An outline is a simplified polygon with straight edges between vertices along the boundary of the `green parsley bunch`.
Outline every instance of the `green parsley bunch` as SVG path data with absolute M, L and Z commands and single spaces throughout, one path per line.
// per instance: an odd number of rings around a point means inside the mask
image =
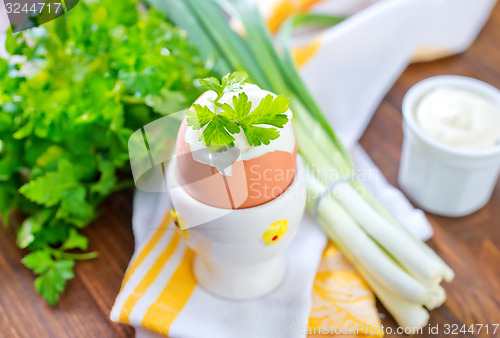
M 129 178 L 128 138 L 134 131 L 162 115 L 187 108 L 201 92 L 194 80 L 211 75 L 196 49 L 186 42 L 185 33 L 166 22 L 164 16 L 153 10 L 147 12 L 137 0 L 102 0 L 98 1 L 82 1 L 68 14 L 41 27 L 19 34 L 8 33 L 6 48 L 11 57 L 7 59 L 0 58 L 0 210 L 4 225 L 9 224 L 9 215 L 16 208 L 28 216 L 17 229 L 17 245 L 32 252 L 23 259 L 24 264 L 39 276 L 35 281 L 35 288 L 51 305 L 56 303 L 68 279 L 73 278 L 74 260 L 94 258 L 97 254 L 90 252 L 78 253 L 88 249 L 88 240 L 79 231 L 98 216 L 97 205 L 110 194 L 134 183 Z

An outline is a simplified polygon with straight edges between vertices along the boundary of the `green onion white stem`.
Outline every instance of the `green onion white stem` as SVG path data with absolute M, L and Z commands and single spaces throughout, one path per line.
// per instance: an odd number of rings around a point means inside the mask
M 410 329 L 414 332 L 428 323 L 429 317 L 428 311 L 421 305 L 409 302 L 408 301 L 397 296 L 393 293 L 379 284 L 377 281 L 372 279 L 372 277 L 364 273 L 363 270 L 358 270 L 368 283 L 384 306 L 392 315 L 396 321 L 401 327 Z
M 380 279 L 386 276 L 394 282 L 399 282 L 403 283 L 405 282 L 392 276 L 388 276 L 384 273 L 374 276 L 373 272 L 366 268 L 357 257 L 357 251 L 353 250 L 349 243 L 344 242 L 341 237 L 336 226 L 343 223 L 349 226 L 357 226 L 353 220 L 349 221 L 350 215 L 343 213 L 341 207 L 337 205 L 337 210 L 332 210 L 332 205 L 327 205 L 334 200 L 327 195 L 321 203 L 326 203 L 324 208 L 328 208 L 329 212 L 325 212 L 319 211 L 320 215 L 318 220 L 332 240 L 334 240 L 338 247 L 351 262 L 360 274 L 370 286 L 384 306 L 394 317 L 400 326 L 415 329 L 423 326 L 428 322 L 429 315 L 420 302 L 407 301 L 407 297 L 402 297 L 394 289 L 383 284 Z M 338 218 L 346 218 L 334 221 L 333 222 L 329 217 L 332 211 L 337 212 Z M 309 201 L 314 201 L 316 193 L 309 191 Z M 383 260 L 375 264 L 383 269 L 384 267 Z M 315 180 L 314 175 L 309 174 L 308 180 Z M 375 251 L 365 248 L 369 254 L 374 254 Z M 316 203 L 309 203 L 309 209 Z M 429 298 L 428 303 L 432 300 Z
M 422 304 L 431 300 L 431 294 L 429 290 L 404 270 L 379 246 L 369 237 L 347 211 L 330 193 L 322 198 L 318 207 L 318 215 L 323 224 L 329 225 L 325 229 L 329 235 L 336 237 L 336 242 L 340 242 L 350 250 L 351 256 L 357 263 L 360 266 L 382 285 L 391 290 L 395 293 L 411 302 Z M 316 177 L 310 169 L 307 170 L 308 198 L 309 209 L 315 207 L 318 198 L 326 188 Z M 348 186 L 348 183 L 341 183 L 336 186 Z M 361 208 L 358 213 L 365 212 Z
M 443 273 L 440 264 L 433 259 L 418 247 L 407 232 L 394 227 L 374 210 L 350 185 L 345 183 L 336 185 L 332 191 L 335 196 L 339 196 L 338 199 L 341 203 L 363 229 L 369 235 L 383 247 L 404 266 L 413 275 L 419 280 L 428 281 L 439 280 Z

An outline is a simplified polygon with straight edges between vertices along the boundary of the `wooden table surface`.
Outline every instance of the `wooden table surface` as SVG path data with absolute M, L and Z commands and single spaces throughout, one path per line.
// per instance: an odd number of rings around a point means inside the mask
M 16 248 L 13 229 L 0 227 L 0 337 L 133 337 L 133 330 L 129 327 L 110 322 L 109 313 L 120 286 L 125 270 L 133 252 L 134 242 L 131 227 L 131 210 L 132 191 L 113 195 L 102 207 L 103 215 L 83 232 L 90 238 L 91 249 L 99 251 L 100 257 L 96 260 L 78 263 L 74 279 L 70 281 L 58 306 L 51 308 L 35 292 L 32 284 L 35 276 L 19 262 L 25 253 Z M 455 219 L 428 215 L 430 221 L 434 227 L 435 235 L 429 243 L 455 270 L 456 278 L 452 283 L 444 285 L 449 296 L 444 306 L 431 312 L 430 325 L 459 324 L 487 324 L 500 323 L 500 183 L 498 183 L 490 202 L 481 210 L 470 216 Z M 474 45 L 465 53 L 434 62 L 412 65 L 407 69 L 383 101 L 362 139 L 361 144 L 380 168 L 390 183 L 397 186 L 397 176 L 402 142 L 401 115 L 400 109 L 403 96 L 412 85 L 427 77 L 445 74 L 455 74 L 478 78 L 500 88 L 500 5 L 497 4 L 490 20 Z M 384 325 L 396 327 L 395 323 L 380 305 L 380 310 Z M 475 336 L 459 334 L 454 337 Z M 483 333 L 481 337 L 494 337 Z M 495 337 L 500 337 L 500 330 Z M 423 333 L 422 337 L 431 335 Z

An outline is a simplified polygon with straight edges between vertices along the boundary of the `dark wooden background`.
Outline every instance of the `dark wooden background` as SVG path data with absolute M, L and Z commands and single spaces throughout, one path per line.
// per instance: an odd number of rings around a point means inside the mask
M 120 286 L 125 270 L 133 252 L 134 243 L 131 227 L 131 210 L 132 191 L 113 195 L 102 207 L 103 215 L 83 232 L 90 238 L 91 249 L 101 253 L 98 259 L 77 264 L 75 278 L 69 282 L 67 289 L 58 306 L 51 308 L 35 292 L 32 284 L 35 276 L 19 262 L 25 253 L 17 248 L 12 228 L 0 227 L 0 337 L 133 337 L 133 329 L 109 321 L 109 313 Z M 436 234 L 429 243 L 456 271 L 456 279 L 450 284 L 445 285 L 448 297 L 444 306 L 431 312 L 430 324 L 487 324 L 500 323 L 500 183 L 498 183 L 491 200 L 483 209 L 467 217 L 455 219 L 428 215 Z M 455 74 L 477 78 L 500 88 L 500 6 L 498 3 L 487 25 L 473 46 L 465 53 L 434 62 L 411 65 L 400 78 L 383 101 L 362 139 L 361 144 L 386 176 L 390 183 L 397 186 L 397 176 L 402 142 L 401 115 L 400 109 L 403 97 L 409 88 L 420 80 L 434 75 Z M 393 319 L 379 306 L 384 325 L 395 327 Z M 474 336 L 459 334 L 454 337 Z M 481 337 L 494 337 L 483 333 Z M 495 336 L 500 337 L 500 328 Z

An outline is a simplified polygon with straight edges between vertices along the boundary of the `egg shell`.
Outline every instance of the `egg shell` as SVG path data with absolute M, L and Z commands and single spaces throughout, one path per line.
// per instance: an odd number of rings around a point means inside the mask
M 272 151 L 261 156 L 247 160 L 238 160 L 232 163 L 232 175 L 222 175 L 215 167 L 196 161 L 193 157 L 190 146 L 184 138 L 188 122 L 184 119 L 179 130 L 176 143 L 177 173 L 178 180 L 189 195 L 201 202 L 214 207 L 230 209 L 242 209 L 261 205 L 275 198 L 285 191 L 294 179 L 296 167 L 297 147 L 296 143 L 293 153 L 285 151 Z

